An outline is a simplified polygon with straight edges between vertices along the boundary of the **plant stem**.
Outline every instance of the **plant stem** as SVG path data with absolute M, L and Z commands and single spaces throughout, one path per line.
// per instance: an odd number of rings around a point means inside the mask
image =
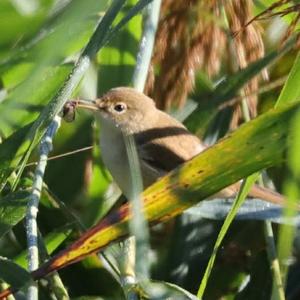
M 123 251 L 126 264 L 123 271 L 124 275 L 121 279 L 124 289 L 130 299 L 135 297 L 134 293 L 130 292 L 130 288 L 136 281 L 135 276 L 140 280 L 146 280 L 149 276 L 149 263 L 147 257 L 149 249 L 149 234 L 148 225 L 142 209 L 142 203 L 140 196 L 143 190 L 142 176 L 135 142 L 133 136 L 124 135 L 124 140 L 129 161 L 131 181 L 132 183 L 132 194 L 130 198 L 132 205 L 132 211 L 133 217 L 130 221 L 129 226 L 131 234 L 135 237 L 135 240 L 131 238 L 125 241 L 123 247 L 127 251 Z M 156 32 L 159 16 L 161 0 L 154 0 L 152 4 L 149 4 L 144 15 L 144 27 L 137 56 L 137 61 L 132 80 L 133 87 L 141 92 L 143 92 L 151 60 L 152 53 L 154 45 Z
M 145 25 L 140 43 L 140 48 L 137 57 L 137 62 L 136 67 L 134 71 L 132 82 L 134 87 L 138 90 L 142 92 L 144 88 L 147 77 L 154 45 L 156 32 L 159 19 L 161 0 L 156 0 L 147 7 L 146 13 L 144 17 L 145 21 Z
M 27 209 L 26 218 L 26 228 L 28 251 L 28 269 L 31 273 L 39 267 L 38 235 L 37 216 L 40 197 L 43 183 L 43 179 L 47 163 L 48 154 L 52 149 L 52 140 L 56 132 L 60 125 L 61 117 L 56 116 L 48 128 L 45 135 L 42 140 L 40 146 L 40 155 L 38 163 L 36 168 L 33 182 L 32 191 L 28 205 Z M 37 283 L 32 282 L 29 286 L 27 294 L 27 299 L 32 300 L 38 299 L 38 288 Z

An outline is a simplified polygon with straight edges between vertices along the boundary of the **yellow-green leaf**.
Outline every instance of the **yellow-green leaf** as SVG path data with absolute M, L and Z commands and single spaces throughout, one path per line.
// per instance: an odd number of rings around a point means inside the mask
M 145 216 L 151 224 L 165 221 L 181 213 L 188 208 L 229 185 L 257 171 L 274 165 L 283 161 L 286 148 L 287 133 L 290 121 L 299 108 L 300 104 L 298 103 L 291 106 L 271 111 L 242 126 L 234 133 L 208 149 L 193 159 L 187 162 L 148 188 L 143 193 Z M 39 278 L 55 270 L 82 259 L 88 255 L 127 235 L 128 231 L 128 221 L 130 217 L 128 204 L 125 204 L 117 211 L 110 214 L 97 225 L 84 234 L 79 240 L 50 260 L 33 274 L 35 278 Z

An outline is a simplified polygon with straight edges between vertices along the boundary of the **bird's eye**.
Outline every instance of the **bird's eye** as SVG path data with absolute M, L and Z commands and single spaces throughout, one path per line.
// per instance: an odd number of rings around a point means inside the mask
M 125 103 L 118 103 L 114 106 L 114 110 L 119 113 L 123 113 L 126 109 L 127 107 Z

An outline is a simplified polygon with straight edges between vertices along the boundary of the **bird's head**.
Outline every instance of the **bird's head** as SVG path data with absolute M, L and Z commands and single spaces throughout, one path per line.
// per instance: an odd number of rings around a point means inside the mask
M 152 123 L 155 119 L 155 115 L 156 109 L 154 101 L 150 98 L 132 88 L 125 87 L 113 88 L 101 97 L 95 100 L 78 100 L 74 101 L 76 107 L 92 110 L 105 122 L 106 121 L 113 123 L 117 127 L 129 133 L 134 133 L 143 129 L 147 129 L 148 125 Z

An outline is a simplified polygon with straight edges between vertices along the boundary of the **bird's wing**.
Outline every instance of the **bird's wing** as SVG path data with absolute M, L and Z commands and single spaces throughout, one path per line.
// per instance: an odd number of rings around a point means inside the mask
M 163 127 L 153 129 L 143 132 L 142 136 L 136 135 L 136 141 L 140 159 L 153 168 L 162 172 L 168 172 L 172 170 L 182 163 L 190 159 L 197 154 L 203 149 L 198 138 L 192 134 L 183 127 Z
M 177 166 L 190 159 L 204 149 L 199 139 L 191 133 L 178 121 L 161 111 L 157 111 L 156 120 L 157 126 L 153 125 L 149 128 L 135 134 L 134 136 L 141 164 L 144 182 L 145 186 L 149 185 L 155 181 L 161 176 L 177 167 Z

